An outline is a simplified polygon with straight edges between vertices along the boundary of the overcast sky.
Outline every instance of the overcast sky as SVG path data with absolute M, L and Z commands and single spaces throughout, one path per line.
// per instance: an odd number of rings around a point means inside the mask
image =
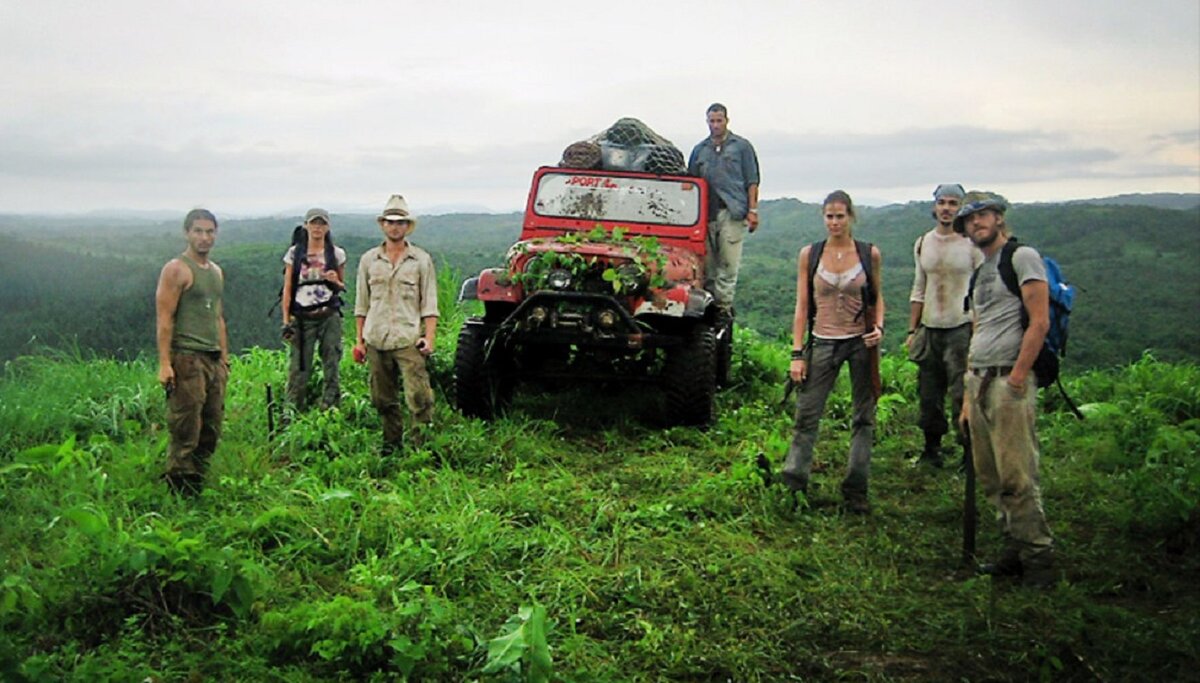
M 756 145 L 762 170 L 761 195 L 817 201 L 831 189 L 844 188 L 863 204 L 926 199 L 939 181 L 997 190 L 1016 201 L 1060 200 L 1135 192 L 1200 192 L 1200 3 L 1195 0 L 950 2 L 652 1 L 341 2 L 271 1 L 0 0 L 0 66 L 5 90 L 0 115 L 0 212 L 72 212 L 102 209 L 185 210 L 203 205 L 223 215 L 277 214 L 319 204 L 338 210 L 377 210 L 392 192 L 404 193 L 418 214 L 469 206 L 504 211 L 520 209 L 534 168 L 556 163 L 565 145 L 596 133 L 623 116 L 637 117 L 687 152 L 707 133 L 703 112 L 713 100 L 728 105 L 731 129 Z

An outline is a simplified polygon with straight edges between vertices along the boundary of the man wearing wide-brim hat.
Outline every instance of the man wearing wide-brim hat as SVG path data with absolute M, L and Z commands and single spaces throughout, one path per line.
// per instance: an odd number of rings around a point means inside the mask
M 432 422 L 434 400 L 425 359 L 434 352 L 438 314 L 436 273 L 432 259 L 426 251 L 408 242 L 408 237 L 416 228 L 417 220 L 401 195 L 393 194 L 377 218 L 385 241 L 363 254 L 358 270 L 355 308 L 356 326 L 355 360 L 368 362 L 371 400 L 383 420 L 385 453 L 400 448 L 403 439 L 404 421 L 398 398 L 398 380 L 402 380 L 406 403 L 414 421 L 422 426 Z

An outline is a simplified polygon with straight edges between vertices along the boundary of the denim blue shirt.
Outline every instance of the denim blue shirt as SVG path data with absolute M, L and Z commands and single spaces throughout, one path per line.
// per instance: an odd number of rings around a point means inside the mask
M 759 167 L 755 150 L 749 141 L 728 131 L 719 152 L 711 137 L 706 138 L 695 146 L 691 153 L 688 164 L 689 175 L 702 177 L 708 182 L 710 191 L 709 204 L 710 220 L 715 220 L 719 205 L 718 198 L 730 212 L 730 218 L 736 220 L 745 219 L 748 212 L 748 191 L 750 186 L 759 184 Z

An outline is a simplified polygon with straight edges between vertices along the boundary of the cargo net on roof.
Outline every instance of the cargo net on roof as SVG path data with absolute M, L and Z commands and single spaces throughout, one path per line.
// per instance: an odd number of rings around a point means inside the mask
M 682 153 L 670 141 L 654 132 L 651 128 L 636 118 L 621 118 L 610 127 L 586 140 L 573 143 L 564 150 L 559 166 L 566 168 L 635 171 L 659 174 L 679 175 L 686 174 L 687 170 Z

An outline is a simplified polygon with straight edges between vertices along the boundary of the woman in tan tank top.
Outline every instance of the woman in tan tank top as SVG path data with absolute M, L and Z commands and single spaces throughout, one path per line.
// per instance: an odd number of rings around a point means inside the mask
M 794 491 L 807 492 L 818 426 L 828 397 L 842 365 L 849 362 L 853 400 L 853 422 L 847 475 L 840 485 L 847 510 L 858 513 L 869 513 L 867 491 L 877 396 L 873 387 L 870 352 L 882 342 L 884 307 L 881 286 L 881 254 L 875 246 L 862 244 L 863 254 L 869 250 L 871 264 L 862 264 L 852 230 L 855 217 L 852 199 L 841 189 L 830 194 L 823 203 L 823 214 L 827 235 L 815 272 L 809 266 L 814 244 L 801 249 L 798 261 L 797 298 L 793 326 L 794 344 L 789 376 L 800 385 L 793 438 L 780 479 Z M 874 294 L 874 306 L 863 307 L 868 275 Z M 812 305 L 816 306 L 811 340 L 805 345 Z M 813 272 L 810 299 L 809 272 Z

